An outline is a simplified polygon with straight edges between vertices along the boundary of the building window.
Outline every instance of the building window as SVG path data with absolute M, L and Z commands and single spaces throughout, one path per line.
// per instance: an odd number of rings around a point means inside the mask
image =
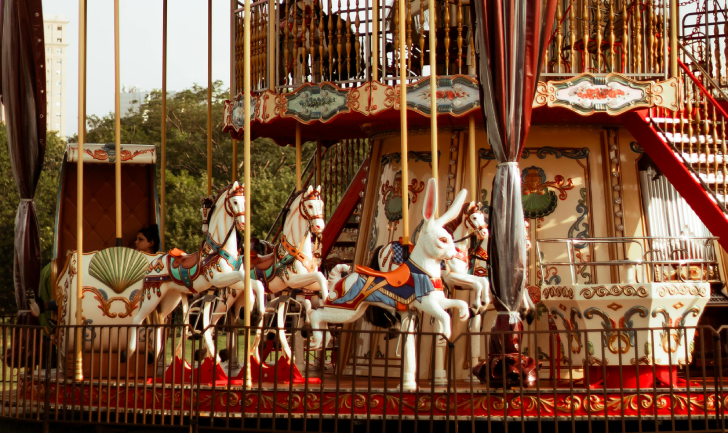
M 57 30 L 60 31 L 62 30 L 62 26 L 57 26 Z
M 60 96 L 59 97 L 61 96 L 61 92 L 56 92 L 56 96 Z
M 60 102 L 56 102 L 56 106 L 60 106 L 62 104 Z
M 62 38 L 57 38 L 57 43 L 62 43 Z
M 56 70 L 56 74 L 59 75 L 61 75 L 61 70 Z
M 56 117 L 61 117 L 61 114 L 60 113 L 56 113 Z
M 48 49 L 46 50 L 49 55 L 51 53 L 51 49 L 50 48 L 46 48 Z
M 58 48 L 56 51 L 57 54 L 62 54 L 62 49 Z
M 56 123 L 56 128 L 59 129 L 60 129 L 60 123 Z
M 57 85 L 60 85 L 58 86 L 62 85 L 62 81 L 57 81 Z

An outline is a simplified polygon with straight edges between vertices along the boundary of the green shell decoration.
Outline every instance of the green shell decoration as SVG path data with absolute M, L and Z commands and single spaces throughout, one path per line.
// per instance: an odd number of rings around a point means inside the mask
M 118 294 L 122 292 L 145 276 L 149 264 L 144 254 L 133 249 L 124 247 L 113 247 L 102 250 L 95 254 L 89 265 L 89 274 L 106 285 Z

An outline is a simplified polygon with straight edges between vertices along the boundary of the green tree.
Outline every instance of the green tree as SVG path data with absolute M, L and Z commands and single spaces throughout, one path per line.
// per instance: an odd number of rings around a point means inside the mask
M 207 88 L 195 85 L 168 98 L 167 102 L 166 245 L 168 249 L 175 247 L 188 251 L 196 250 L 201 241 L 200 197 L 207 193 Z M 295 149 L 289 146 L 279 146 L 269 139 L 257 138 L 252 145 L 251 162 L 253 198 L 248 207 L 248 225 L 252 230 L 252 236 L 264 237 L 274 222 L 295 184 Z M 14 220 L 19 198 L 10 167 L 7 151 L 0 151 L 0 198 L 4 204 L 0 209 L 0 273 L 0 311 L 14 311 L 15 305 L 12 278 Z M 54 132 L 48 132 L 44 166 L 36 194 L 36 200 L 43 251 L 42 257 L 44 264 L 52 258 L 56 205 L 62 161 L 66 142 Z M 230 92 L 218 81 L 213 84 L 212 101 L 212 174 L 213 193 L 231 182 L 233 165 L 237 166 L 240 179 L 243 172 L 242 143 L 239 143 L 239 160 L 232 162 L 232 141 L 229 135 L 222 132 L 224 102 Z M 125 113 L 121 120 L 121 143 L 155 144 L 159 150 L 161 140 L 161 91 L 152 91 L 147 101 L 143 102 L 138 113 Z M 104 116 L 89 116 L 86 143 L 113 143 L 115 115 L 111 113 Z M 315 150 L 315 143 L 306 143 L 303 149 L 304 166 Z M 0 147 L 7 149 L 6 129 L 0 126 Z M 157 180 L 161 179 L 161 157 L 157 157 Z M 75 135 L 67 138 L 69 143 L 76 143 L 79 138 Z

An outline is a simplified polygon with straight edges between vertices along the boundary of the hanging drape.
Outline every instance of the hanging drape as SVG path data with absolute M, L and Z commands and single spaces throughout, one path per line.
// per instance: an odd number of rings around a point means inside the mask
M 526 247 L 524 219 L 521 201 L 521 174 L 517 163 L 530 127 L 532 105 L 545 48 L 552 29 L 557 0 L 474 0 L 471 4 L 475 21 L 475 40 L 477 73 L 480 83 L 480 99 L 489 142 L 498 163 L 493 185 L 488 251 L 491 286 L 495 307 L 499 313 L 494 330 L 516 331 L 522 328 L 516 312 L 525 287 Z M 496 347 L 498 354 L 518 353 L 518 341 L 506 337 L 505 348 Z
M 41 251 L 40 236 L 35 204 L 33 200 L 43 163 L 46 140 L 46 82 L 43 15 L 41 0 L 3 0 L 2 4 L 0 61 L 1 95 L 5 113 L 10 162 L 21 200 L 16 215 L 14 245 L 14 286 L 18 311 L 18 323 L 25 324 L 37 323 L 36 319 L 28 312 L 28 296 L 38 296 L 41 267 Z

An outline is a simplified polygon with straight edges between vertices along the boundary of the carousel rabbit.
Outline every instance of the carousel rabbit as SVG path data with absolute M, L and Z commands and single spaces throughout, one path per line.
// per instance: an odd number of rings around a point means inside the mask
M 341 273 L 348 270 L 348 265 L 336 265 L 330 274 L 329 284 L 333 287 L 325 301 L 323 307 L 316 310 L 308 310 L 307 319 L 313 329 L 310 345 L 312 349 L 321 349 L 323 338 L 322 328 L 329 323 L 350 323 L 361 317 L 369 306 L 378 306 L 390 311 L 408 311 L 418 310 L 435 317 L 439 332 L 449 339 L 451 335 L 450 317 L 446 310 L 452 308 L 457 309 L 460 320 L 467 320 L 470 314 L 466 302 L 445 298 L 441 276 L 441 260 L 451 260 L 457 253 L 452 237 L 443 227 L 447 222 L 452 221 L 460 210 L 465 198 L 464 190 L 458 195 L 453 206 L 438 219 L 434 216 L 437 199 L 436 181 L 431 178 L 428 182 L 423 207 L 424 222 L 416 245 L 408 260 L 393 272 L 382 272 L 356 265 L 356 271 L 345 277 Z M 403 389 L 414 389 L 416 385 L 414 338 L 406 338 L 403 357 Z M 407 324 L 408 334 L 414 332 L 414 321 L 409 319 Z

